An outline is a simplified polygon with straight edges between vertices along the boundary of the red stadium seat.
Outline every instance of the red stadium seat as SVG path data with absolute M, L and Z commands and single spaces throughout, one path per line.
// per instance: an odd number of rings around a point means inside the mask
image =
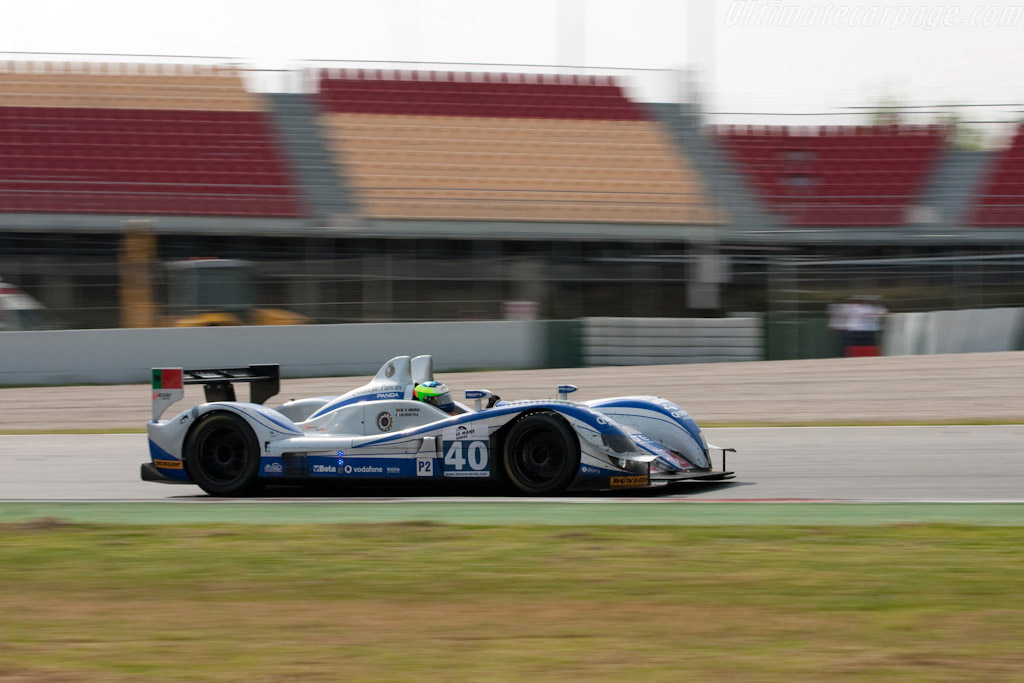
M 282 216 L 295 217 L 304 215 L 293 181 L 288 178 L 264 112 L 114 109 L 89 109 L 0 106 L 0 211 L 43 212 Z
M 453 81 L 454 74 L 437 75 L 441 80 L 367 78 L 361 73 L 357 76 L 330 76 L 326 71 L 321 73 L 319 84 L 319 101 L 321 110 L 326 113 L 369 113 L 403 115 L 450 115 L 492 117 L 566 118 L 626 120 L 644 120 L 647 116 L 641 107 L 626 98 L 618 86 L 583 83 L 529 83 L 501 81 L 509 75 L 491 75 L 489 80 Z M 369 102 L 378 106 L 368 107 Z
M 982 190 L 976 198 L 970 214 L 966 217 L 967 223 L 982 227 L 1024 227 L 1024 124 L 1021 124 L 1009 146 L 993 161 L 989 174 L 984 181 Z
M 921 191 L 935 165 L 945 139 L 943 130 L 935 126 L 909 128 L 859 126 L 793 130 L 787 127 L 768 127 L 752 133 L 749 128 L 732 127 L 720 128 L 715 132 L 719 144 L 735 162 L 768 204 L 776 208 L 788 224 L 795 226 L 895 226 L 903 223 L 906 208 Z M 807 185 L 793 185 L 793 178 L 806 178 Z M 828 206 L 815 206 L 808 202 L 826 202 Z

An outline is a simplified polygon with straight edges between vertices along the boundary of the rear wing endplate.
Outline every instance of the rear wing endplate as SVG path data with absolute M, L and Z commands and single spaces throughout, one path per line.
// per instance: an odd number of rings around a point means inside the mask
M 203 384 L 206 402 L 225 401 L 235 401 L 236 397 L 233 385 L 237 383 L 250 383 L 250 401 L 260 405 L 280 391 L 279 365 L 272 365 L 251 365 L 246 368 L 200 370 L 184 370 L 180 368 L 153 368 L 152 373 L 152 419 L 156 422 L 169 406 L 181 400 L 184 394 L 184 385 L 195 384 Z

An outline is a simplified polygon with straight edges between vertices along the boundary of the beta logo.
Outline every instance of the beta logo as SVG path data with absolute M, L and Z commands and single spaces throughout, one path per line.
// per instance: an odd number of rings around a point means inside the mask
M 314 464 L 312 467 L 312 472 L 316 474 L 334 474 L 338 471 L 336 467 L 331 465 Z

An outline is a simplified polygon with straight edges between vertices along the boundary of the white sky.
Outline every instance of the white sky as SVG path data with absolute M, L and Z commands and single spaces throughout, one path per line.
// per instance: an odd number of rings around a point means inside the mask
M 833 111 L 842 106 L 876 104 L 885 95 L 901 103 L 1024 103 L 1024 0 L 951 3 L 842 0 L 818 3 L 793 0 L 243 0 L 0 0 L 0 51 L 206 55 L 245 58 L 265 67 L 285 67 L 302 59 L 447 61 L 528 64 L 566 64 L 663 69 L 700 63 L 711 80 L 710 109 L 736 111 Z M 985 25 L 985 9 L 992 8 L 997 22 L 1006 8 L 1021 7 L 1010 26 Z M 1021 118 L 1021 105 L 976 115 Z M 783 27 L 782 10 L 798 26 Z M 757 11 L 766 13 L 758 26 Z

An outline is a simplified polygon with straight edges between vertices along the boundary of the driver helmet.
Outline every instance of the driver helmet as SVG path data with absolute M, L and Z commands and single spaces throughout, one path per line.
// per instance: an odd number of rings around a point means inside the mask
M 413 393 L 415 399 L 435 406 L 449 414 L 454 414 L 455 410 L 455 405 L 451 397 L 449 390 L 445 384 L 434 380 L 430 380 L 416 386 Z

